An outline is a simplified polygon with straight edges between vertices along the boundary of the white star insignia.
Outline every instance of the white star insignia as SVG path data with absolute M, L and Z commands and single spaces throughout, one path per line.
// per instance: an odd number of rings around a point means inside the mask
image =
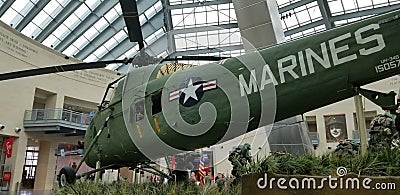
M 190 97 L 196 100 L 197 101 L 198 101 L 197 94 L 196 96 L 196 91 L 201 85 L 202 84 L 193 85 L 192 79 L 190 79 L 188 85 L 184 90 L 183 88 L 183 93 L 185 93 L 184 102 L 182 103 L 186 103 L 186 102 Z

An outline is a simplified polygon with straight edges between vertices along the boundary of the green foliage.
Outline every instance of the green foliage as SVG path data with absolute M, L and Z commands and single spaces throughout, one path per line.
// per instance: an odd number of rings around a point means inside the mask
M 400 150 L 377 146 L 378 147 L 370 148 L 366 155 L 350 154 L 343 154 L 331 153 L 320 156 L 316 156 L 312 154 L 302 155 L 294 155 L 287 153 L 275 153 L 263 159 L 251 163 L 239 168 L 242 173 L 262 173 L 267 172 L 271 173 L 292 175 L 292 174 L 321 176 L 328 175 L 334 175 L 338 167 L 342 166 L 347 168 L 348 172 L 352 172 L 359 175 L 382 176 L 400 176 Z
M 236 194 L 240 194 L 241 190 L 241 186 L 225 185 L 220 188 L 215 184 L 202 186 L 193 185 L 189 183 L 185 184 L 168 184 L 155 185 L 151 183 L 137 184 L 133 184 L 125 181 L 121 182 L 109 183 L 105 183 L 99 182 L 95 183 L 91 181 L 86 181 L 84 182 L 78 182 L 72 186 L 61 188 L 57 187 L 54 194 L 58 195 L 95 195 L 99 194 L 122 195 L 140 195 L 144 194 L 149 195 L 161 195 L 165 194 L 172 195 L 192 195 L 196 194 L 203 195 L 215 195 Z
M 376 176 L 400 176 L 400 150 L 378 146 L 370 149 L 366 155 L 347 155 L 331 153 L 320 156 L 316 156 L 312 154 L 302 155 L 293 155 L 286 153 L 275 153 L 267 157 L 253 161 L 238 167 L 238 171 L 241 175 L 253 173 L 260 173 L 293 174 L 320 176 L 335 175 L 338 167 L 343 166 L 350 172 L 361 175 Z M 69 187 L 55 189 L 55 194 L 70 195 L 83 195 L 110 194 L 114 195 L 137 194 L 156 195 L 160 194 L 177 195 L 190 195 L 194 194 L 207 195 L 220 195 L 241 194 L 241 189 L 240 180 L 232 181 L 228 179 L 219 179 L 216 184 L 201 186 L 194 185 L 194 181 L 183 184 L 169 184 L 155 185 L 151 183 L 141 184 L 132 184 L 125 181 L 108 184 L 102 183 L 94 183 L 90 181 L 82 182 L 78 182 L 74 185 Z

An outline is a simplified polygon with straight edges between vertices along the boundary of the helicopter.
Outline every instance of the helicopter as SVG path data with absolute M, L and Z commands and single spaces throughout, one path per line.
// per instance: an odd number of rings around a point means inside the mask
M 199 66 L 177 63 L 157 63 L 157 59 L 152 61 L 152 65 L 136 67 L 128 73 L 109 84 L 98 111 L 93 117 L 85 134 L 84 143 L 84 156 L 76 169 L 80 168 L 83 162 L 95 169 L 77 176 L 75 170 L 70 167 L 62 168 L 59 175 L 60 185 L 72 184 L 78 178 L 110 168 L 131 167 L 151 168 L 150 164 L 159 158 L 221 143 L 256 129 L 299 114 L 352 97 L 360 93 L 372 101 L 385 108 L 393 108 L 397 106 L 391 101 L 381 101 L 379 97 L 392 100 L 395 94 L 389 94 L 363 89 L 362 86 L 400 73 L 400 47 L 397 34 L 400 30 L 400 10 L 373 17 L 311 36 L 262 49 L 233 58 L 221 59 L 217 62 Z M 51 73 L 103 67 L 111 63 L 135 63 L 135 59 L 129 59 L 64 65 L 0 74 L 0 80 L 4 80 Z M 133 41 L 142 41 L 140 33 L 130 33 Z M 140 52 L 138 61 L 145 61 L 150 57 Z M 154 168 L 153 172 L 173 178 Z M 123 13 L 138 13 L 125 10 L 122 1 Z M 130 20 L 139 17 L 125 16 Z

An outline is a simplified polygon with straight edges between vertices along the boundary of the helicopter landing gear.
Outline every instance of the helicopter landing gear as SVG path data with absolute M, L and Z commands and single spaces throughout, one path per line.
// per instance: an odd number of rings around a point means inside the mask
M 72 167 L 66 166 L 61 169 L 59 174 L 58 177 L 59 186 L 62 187 L 64 187 L 68 185 L 74 184 L 76 180 L 76 173 L 74 169 Z

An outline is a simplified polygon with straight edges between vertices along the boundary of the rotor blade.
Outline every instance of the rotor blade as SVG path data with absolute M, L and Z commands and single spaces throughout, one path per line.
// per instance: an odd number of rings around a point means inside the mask
M 197 61 L 195 60 L 204 61 L 217 61 L 229 58 L 229 57 L 210 56 L 179 56 L 181 57 L 178 57 L 166 58 L 161 61 L 165 61 L 182 60 L 190 60 Z
M 128 32 L 128 35 L 131 42 L 138 42 L 139 46 L 139 50 L 143 48 L 144 47 L 143 38 L 141 27 L 139 19 L 139 14 L 138 12 L 136 0 L 119 0 L 121 6 L 122 12 Z
M 0 74 L 0 81 L 18 78 L 33 76 L 47 74 L 61 72 L 73 71 L 78 70 L 88 69 L 103 68 L 107 66 L 108 64 L 119 63 L 125 63 L 128 61 L 126 60 L 112 60 L 108 61 L 103 61 L 86 63 L 70 64 L 54 66 L 41 68 L 18 71 Z

